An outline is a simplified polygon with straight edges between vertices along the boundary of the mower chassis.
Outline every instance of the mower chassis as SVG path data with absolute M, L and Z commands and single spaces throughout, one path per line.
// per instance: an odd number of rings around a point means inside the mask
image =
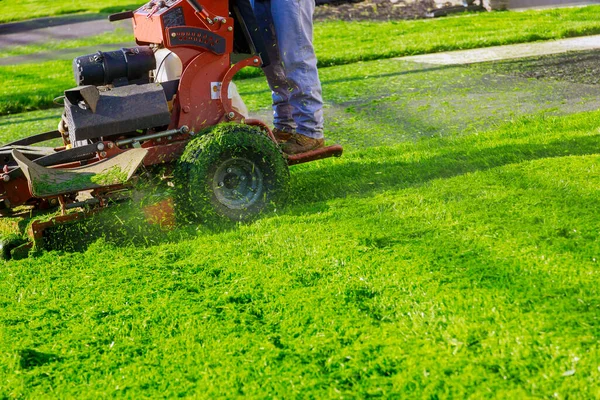
M 172 102 L 171 124 L 164 130 L 147 129 L 137 136 L 117 137 L 103 137 L 94 143 L 71 148 L 67 146 L 48 151 L 35 145 L 54 139 L 65 139 L 64 132 L 52 131 L 18 140 L 0 148 L 4 166 L 0 174 L 0 212 L 7 214 L 13 209 L 24 206 L 40 211 L 56 212 L 60 214 L 48 220 L 34 220 L 26 233 L 31 241 L 17 248 L 19 255 L 25 255 L 29 249 L 43 245 L 44 231 L 58 225 L 70 223 L 90 217 L 109 207 L 114 194 L 119 198 L 132 187 L 130 179 L 135 171 L 130 171 L 123 181 L 78 187 L 74 190 L 38 191 L 22 169 L 27 165 L 41 171 L 38 175 L 46 175 L 86 173 L 98 165 L 120 157 L 125 158 L 136 149 L 144 149 L 146 153 L 138 169 L 175 163 L 184 152 L 187 145 L 196 134 L 222 123 L 237 123 L 258 127 L 278 146 L 271 129 L 262 121 L 246 118 L 234 108 L 229 93 L 229 88 L 235 75 L 244 67 L 261 67 L 266 61 L 256 53 L 231 66 L 235 20 L 221 16 L 229 14 L 229 2 L 224 0 L 204 0 L 202 7 L 192 0 L 171 0 L 150 10 L 147 5 L 134 12 L 119 14 L 114 19 L 132 18 L 137 42 L 140 46 L 161 43 L 179 57 L 183 66 L 183 72 L 179 81 L 177 94 Z M 282 154 L 289 166 L 342 155 L 343 147 L 336 145 L 305 153 L 289 156 Z M 163 17 L 177 8 L 189 26 L 170 26 Z M 172 201 L 167 201 L 150 213 L 172 213 Z M 216 97 L 206 89 L 215 82 L 220 83 L 220 92 Z M 164 223 L 164 218 L 154 218 L 158 223 Z M 172 225 L 172 219 L 167 218 L 167 225 Z M 86 199 L 80 199 L 82 193 L 86 195 Z M 96 99 L 91 108 L 95 111 Z M 161 5 L 167 9 L 156 9 Z

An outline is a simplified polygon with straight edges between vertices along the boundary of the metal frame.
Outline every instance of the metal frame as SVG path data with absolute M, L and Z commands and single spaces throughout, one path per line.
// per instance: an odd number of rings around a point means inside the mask
M 149 151 L 142 164 L 146 167 L 169 163 L 178 160 L 194 133 L 223 122 L 232 122 L 257 126 L 264 130 L 273 142 L 277 142 L 270 128 L 262 121 L 245 118 L 233 108 L 229 94 L 229 87 L 235 75 L 244 67 L 262 67 L 263 61 L 260 54 L 253 54 L 232 65 L 235 20 L 229 15 L 230 5 L 228 0 L 202 0 L 202 4 L 192 0 L 173 0 L 166 2 L 155 2 L 150 4 L 164 5 L 164 8 L 144 6 L 134 12 L 121 13 L 110 18 L 114 20 L 132 18 L 137 45 L 155 45 L 168 48 L 182 60 L 183 71 L 173 106 L 170 126 L 163 132 L 148 131 L 139 136 L 124 139 L 106 140 L 86 146 L 71 148 L 67 146 L 55 149 L 55 153 L 50 155 L 39 154 L 32 150 L 27 156 L 37 164 L 50 168 L 69 169 L 89 165 L 126 152 L 135 145 L 140 145 Z M 52 204 L 60 204 L 62 215 L 47 222 L 33 222 L 29 234 L 34 242 L 39 243 L 43 236 L 43 231 L 49 227 L 78 220 L 98 212 L 108 205 L 100 198 L 93 204 L 87 204 L 91 209 L 82 212 L 67 214 L 65 210 L 81 205 L 73 196 L 54 196 L 50 198 L 34 198 L 28 181 L 10 156 L 11 150 L 16 147 L 31 146 L 50 140 L 63 137 L 62 131 L 53 131 L 19 140 L 0 148 L 0 155 L 4 155 L 6 162 L 0 174 L 0 203 L 9 209 L 27 204 L 38 209 L 50 208 Z M 338 145 L 302 154 L 287 157 L 288 165 L 294 165 L 334 156 L 341 156 L 343 149 Z M 220 98 L 215 100 L 211 89 L 214 82 L 221 83 Z M 125 189 L 124 185 L 108 188 L 107 190 Z M 174 21 L 184 21 L 185 26 L 173 25 Z M 251 43 L 253 50 L 265 47 Z M 245 35 L 249 41 L 258 35 Z

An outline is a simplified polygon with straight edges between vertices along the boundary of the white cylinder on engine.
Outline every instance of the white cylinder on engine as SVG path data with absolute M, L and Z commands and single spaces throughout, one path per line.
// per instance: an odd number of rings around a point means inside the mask
M 156 51 L 155 53 L 157 69 L 154 71 L 155 81 L 159 83 L 180 79 L 183 72 L 182 62 L 176 54 L 169 50 L 164 48 Z M 231 82 L 229 89 L 229 96 L 232 100 L 232 107 L 246 118 L 248 117 L 249 113 L 248 109 L 240 95 L 234 82 Z
M 180 79 L 183 71 L 182 62 L 176 54 L 167 49 L 160 49 L 155 52 L 156 63 L 157 67 L 154 74 L 156 82 L 160 83 L 178 79 Z

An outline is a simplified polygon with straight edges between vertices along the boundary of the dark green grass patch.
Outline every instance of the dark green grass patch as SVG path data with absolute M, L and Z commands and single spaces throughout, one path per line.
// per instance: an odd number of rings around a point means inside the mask
M 498 63 L 485 63 L 479 66 L 485 71 L 500 74 L 539 79 L 553 79 L 576 83 L 596 85 L 600 84 L 600 51 L 596 50 L 572 52 L 550 56 L 526 58 L 522 59 L 510 60 Z

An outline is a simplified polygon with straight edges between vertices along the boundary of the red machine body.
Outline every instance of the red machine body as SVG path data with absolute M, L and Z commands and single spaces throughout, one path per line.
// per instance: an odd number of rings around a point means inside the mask
M 261 67 L 269 61 L 262 58 L 260 49 L 255 42 L 260 41 L 258 29 L 248 26 L 248 16 L 255 20 L 248 0 L 202 0 L 202 5 L 196 0 L 153 0 L 135 11 L 112 15 L 110 21 L 132 19 L 136 42 L 140 46 L 149 46 L 154 52 L 167 48 L 181 63 L 181 75 L 168 83 L 177 90 L 167 97 L 171 123 L 167 126 L 137 130 L 126 134 L 102 134 L 86 144 L 74 144 L 66 133 L 65 116 L 58 130 L 37 135 L 13 142 L 0 149 L 0 155 L 4 157 L 5 164 L 0 175 L 0 205 L 6 212 L 25 204 L 39 210 L 60 208 L 62 215 L 49 221 L 32 223 L 29 235 L 36 240 L 42 237 L 43 230 L 53 225 L 78 220 L 107 206 L 111 195 L 127 188 L 127 182 L 110 183 L 67 190 L 44 191 L 35 185 L 31 174 L 37 170 L 38 175 L 65 175 L 60 179 L 67 179 L 69 171 L 80 174 L 97 169 L 101 163 L 118 158 L 126 164 L 129 152 L 135 148 L 146 150 L 142 163 L 130 168 L 129 178 L 141 164 L 148 167 L 177 161 L 194 135 L 210 127 L 226 122 L 259 126 L 277 146 L 277 142 L 268 126 L 261 121 L 246 119 L 233 105 L 229 94 L 232 79 L 245 66 Z M 86 110 L 96 112 L 98 98 L 104 90 L 110 91 L 114 85 L 110 84 L 96 94 L 94 86 L 79 87 L 65 92 L 65 96 Z M 343 154 L 342 148 L 336 145 L 299 155 L 283 156 L 289 166 Z M 34 147 L 38 143 L 62 137 L 65 146 L 54 149 Z M 77 196 L 85 190 L 91 195 L 91 200 L 81 201 Z M 66 211 L 84 207 L 88 210 L 75 213 Z M 153 82 L 151 75 L 147 85 L 165 83 Z
M 262 64 L 258 56 L 254 55 L 235 64 L 232 63 L 234 32 L 234 19 L 229 16 L 229 5 L 228 1 L 212 0 L 202 2 L 202 11 L 198 11 L 186 0 L 168 2 L 168 7 L 159 8 L 159 5 L 148 4 L 135 12 L 133 20 L 135 38 L 139 45 L 156 44 L 168 49 L 177 55 L 181 61 L 183 72 L 179 85 L 178 96 L 174 103 L 172 129 L 186 125 L 194 132 L 224 121 L 243 121 L 243 116 L 233 109 L 228 95 L 230 80 L 243 67 L 251 65 L 258 66 Z M 219 96 L 215 96 L 213 83 L 220 83 Z

